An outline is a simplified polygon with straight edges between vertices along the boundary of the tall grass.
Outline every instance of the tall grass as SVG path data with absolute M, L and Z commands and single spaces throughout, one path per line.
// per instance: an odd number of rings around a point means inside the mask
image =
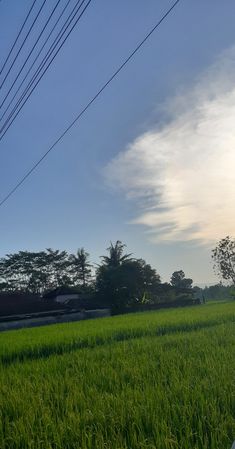
M 235 304 L 215 304 L 204 307 L 161 311 L 31 329 L 1 333 L 0 341 L 0 449 L 6 449 L 76 449 L 174 449 L 229 449 L 235 436 L 235 344 L 234 333 Z

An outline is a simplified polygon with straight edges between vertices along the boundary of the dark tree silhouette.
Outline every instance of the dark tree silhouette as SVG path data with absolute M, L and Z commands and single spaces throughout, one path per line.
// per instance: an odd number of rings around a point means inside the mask
M 155 270 L 142 259 L 137 260 L 130 257 L 132 254 L 125 254 L 124 250 L 126 246 L 121 241 L 117 241 L 114 246 L 112 243 L 108 249 L 109 255 L 107 256 L 102 256 L 103 263 L 97 268 L 96 285 L 98 294 L 104 303 L 111 306 L 114 310 L 121 310 L 135 303 L 141 302 L 144 297 L 148 299 L 155 294 L 156 287 L 160 282 L 160 277 Z
M 226 238 L 221 239 L 217 245 L 212 251 L 212 258 L 214 262 L 214 269 L 217 274 L 224 279 L 230 281 L 235 285 L 235 240 L 228 236 L 224 237 Z
M 171 277 L 171 284 L 173 287 L 180 288 L 192 288 L 193 280 L 185 277 L 185 274 L 183 270 L 179 270 L 174 272 Z
M 82 283 L 82 287 L 85 288 L 87 287 L 91 280 L 91 269 L 92 265 L 90 263 L 89 258 L 90 254 L 83 249 L 85 248 L 79 248 L 77 251 L 76 255 L 71 255 L 70 257 L 71 267 L 71 271 L 74 277 L 75 282 Z
M 111 242 L 109 247 L 107 249 L 108 253 L 109 251 L 109 256 L 101 256 L 102 261 L 103 259 L 103 264 L 109 267 L 117 267 L 123 264 L 123 263 L 130 262 L 132 259 L 129 257 L 133 254 L 124 254 L 124 248 L 127 246 L 121 242 L 122 241 L 117 240 L 114 246 L 112 242 Z

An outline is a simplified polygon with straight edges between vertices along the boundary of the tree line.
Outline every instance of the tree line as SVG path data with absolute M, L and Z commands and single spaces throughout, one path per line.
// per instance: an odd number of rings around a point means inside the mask
M 94 294 L 100 302 L 118 309 L 138 303 L 146 303 L 153 304 L 162 300 L 172 301 L 185 295 L 185 290 L 192 289 L 192 279 L 185 277 L 183 270 L 175 271 L 172 275 L 170 283 L 162 283 L 160 276 L 156 270 L 144 260 L 134 258 L 132 254 L 126 253 L 126 245 L 117 240 L 115 244 L 111 243 L 107 250 L 107 255 L 101 257 L 101 263 L 95 266 L 91 263 L 89 253 L 83 248 L 79 248 L 76 254 L 71 254 L 66 251 L 54 250 L 50 248 L 40 252 L 21 251 L 7 255 L 0 259 L 0 292 L 12 292 L 31 293 L 43 296 L 47 292 L 60 287 L 72 287 L 78 292 Z
M 234 297 L 234 287 L 230 285 L 223 285 L 221 281 L 219 283 L 201 288 L 199 294 L 204 296 L 205 300 L 224 300 L 233 299 Z
M 169 283 L 161 281 L 159 273 L 149 264 L 145 260 L 134 258 L 132 254 L 126 253 L 126 245 L 119 240 L 107 247 L 107 254 L 101 257 L 101 263 L 95 266 L 91 263 L 89 253 L 83 248 L 79 248 L 75 254 L 49 248 L 39 252 L 23 251 L 7 255 L 0 259 L 0 292 L 16 292 L 36 294 L 42 296 L 46 293 L 59 287 L 73 287 L 76 292 L 89 293 L 93 295 L 102 303 L 118 309 L 138 303 L 154 304 L 163 301 L 172 301 L 193 296 L 188 294 L 193 291 L 197 294 L 207 298 L 224 297 L 229 294 L 234 296 L 234 289 L 221 283 L 204 289 L 192 288 L 193 282 L 191 278 L 187 278 L 182 270 L 175 271 L 172 275 Z M 235 284 L 235 240 L 228 236 L 218 242 L 217 246 L 211 251 L 215 270 L 220 277 L 230 283 Z
M 84 288 L 89 285 L 92 278 L 91 271 L 91 265 L 89 262 L 89 255 L 83 248 L 79 249 L 76 254 L 69 254 L 67 251 L 53 250 L 50 248 L 39 252 L 20 251 L 13 254 L 7 254 L 6 257 L 0 259 L 0 290 L 7 292 L 17 291 L 43 295 L 47 291 L 62 286 L 80 286 Z

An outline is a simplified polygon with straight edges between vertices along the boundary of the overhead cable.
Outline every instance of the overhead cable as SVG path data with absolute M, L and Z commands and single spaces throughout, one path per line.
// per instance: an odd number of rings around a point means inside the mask
M 10 57 L 21 34 L 28 19 L 34 6 L 36 2 L 36 0 L 34 0 L 25 19 L 21 27 L 13 44 L 3 65 L 0 71 L 0 75 L 1 75 Z
M 44 0 L 41 6 L 28 31 L 16 55 L 11 64 L 9 69 L 8 69 L 7 73 L 4 78 L 0 86 L 0 90 L 2 88 L 13 67 L 24 45 L 34 26 L 45 4 L 47 0 Z
M 7 107 L 0 118 L 0 122 L 6 114 L 13 102 L 20 90 L 24 82 L 27 78 L 32 69 L 37 61 L 46 45 L 50 38 L 54 30 L 63 16 L 71 0 L 68 0 L 59 16 L 49 34 L 45 40 L 43 44 L 32 63 L 23 79 L 17 89 L 14 95 L 9 103 Z
M 27 63 L 34 50 L 43 34 L 53 15 L 61 0 L 58 0 L 57 2 L 45 23 L 35 42 L 33 46 L 29 52 L 26 58 L 16 76 L 7 93 L 2 101 L 0 105 L 0 109 L 1 109 L 7 99 L 13 88 L 18 79 Z
M 0 206 L 7 202 L 8 200 L 16 191 L 37 168 L 42 162 L 71 129 L 79 120 L 87 110 L 96 100 L 111 82 L 116 78 L 119 73 L 129 62 L 133 57 L 150 37 L 154 32 L 167 17 L 181 0 L 176 0 L 173 4 L 156 24 L 124 61 L 113 74 L 105 83 L 95 95 L 79 113 L 69 125 L 40 158 L 26 173 L 0 202 Z
M 73 15 L 69 22 L 61 34 L 62 29 L 54 42 L 51 46 L 46 56 L 40 64 L 38 68 L 31 79 L 23 93 L 19 99 L 3 125 L 1 126 L 0 131 L 0 142 L 14 121 L 25 104 L 37 86 L 59 52 L 82 16 L 92 0 L 88 0 L 88 1 L 84 8 L 77 18 L 76 17 L 76 16 L 86 0 L 78 0 L 75 6 L 81 2 L 77 9 Z M 65 33 L 70 25 L 74 18 L 76 18 L 75 21 L 57 50 L 53 55 L 53 53 Z M 45 64 L 46 68 L 43 70 Z M 48 60 L 49 60 L 48 64 L 46 65 Z M 51 55 L 53 57 L 50 59 Z M 41 71 L 43 73 L 40 75 Z M 27 95 L 28 91 L 30 93 Z M 8 122 L 10 124 L 7 126 Z

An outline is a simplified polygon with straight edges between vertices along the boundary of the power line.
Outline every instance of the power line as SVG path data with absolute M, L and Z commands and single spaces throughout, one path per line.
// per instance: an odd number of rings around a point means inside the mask
M 53 53 L 63 36 L 83 5 L 86 0 L 82 0 L 81 4 L 80 4 L 69 22 L 60 36 L 60 34 L 66 24 L 68 19 L 66 21 L 61 30 L 54 41 L 43 60 L 34 74 L 23 93 L 17 102 L 15 106 L 3 125 L 0 130 L 0 135 L 1 133 L 0 142 L 14 121 L 29 98 L 50 66 L 60 50 L 79 21 L 87 8 L 91 2 L 91 0 L 88 0 L 88 2 L 72 26 L 54 55 Z M 53 56 L 49 62 L 44 71 L 43 68 L 52 54 Z M 81 0 L 78 0 L 75 6 L 70 14 L 69 18 L 78 4 L 79 4 Z M 30 89 L 31 90 L 28 95 L 24 101 L 23 100 L 27 94 Z M 37 79 L 40 73 L 43 69 L 43 71 L 41 75 L 37 81 Z M 6 114 L 4 113 L 1 118 Z M 24 103 L 20 106 L 22 102 Z M 10 124 L 7 126 L 8 122 Z M 36 81 L 36 84 L 33 83 Z
M 4 63 L 0 71 L 0 75 L 1 75 L 10 57 L 13 50 L 14 49 L 17 42 L 21 34 L 28 19 L 34 6 L 36 2 L 36 0 L 34 0 L 32 5 L 31 6 L 29 11 L 22 25 L 12 46 Z
M 34 19 L 33 23 L 31 24 L 30 28 L 25 37 L 22 44 L 21 45 L 14 59 L 13 60 L 12 64 L 11 64 L 9 69 L 8 69 L 7 73 L 4 78 L 0 86 L 0 90 L 2 88 L 5 82 L 13 67 L 15 63 L 15 62 L 19 55 L 27 39 L 35 24 L 47 0 L 44 0 L 35 18 Z
M 7 202 L 7 201 L 26 180 L 37 168 L 41 163 L 55 147 L 63 138 L 87 110 L 96 100 L 106 88 L 116 77 L 119 73 L 129 62 L 154 32 L 166 18 L 181 0 L 176 0 L 173 4 L 156 24 L 145 37 L 131 53 L 107 81 L 96 94 L 87 104 L 82 110 L 49 148 L 35 164 L 26 173 L 1 201 L 0 206 Z
M 34 86 L 33 86 L 34 82 L 40 74 L 47 61 L 50 57 L 66 31 L 68 27 L 76 16 L 82 6 L 86 0 L 82 0 L 82 2 L 79 6 L 69 23 L 66 27 L 56 44 L 52 49 L 49 54 L 47 54 L 32 78 L 27 87 L 24 91 L 13 110 L 8 117 L 4 124 L 0 130 L 0 134 L 4 131 L 4 133 L 0 136 L 0 142 L 16 118 L 27 101 L 31 95 L 48 69 L 60 50 L 64 44 L 76 25 L 80 19 L 91 2 L 91 0 L 89 0 L 83 10 L 77 18 L 71 29 L 69 31 L 62 43 L 57 50 L 41 75 Z M 32 86 L 33 87 L 24 101 L 21 107 L 20 104 L 23 100 Z M 81 0 L 78 0 L 75 7 L 79 4 Z M 17 112 L 17 108 L 20 106 L 19 110 Z M 9 125 L 6 124 L 10 121 Z M 74 7 L 73 9 L 72 13 L 74 11 Z M 52 44 L 50 48 L 54 45 Z M 7 125 L 7 128 L 4 130 Z M 14 117 L 15 111 L 16 113 Z M 64 25 L 62 28 L 63 29 Z
M 1 109 L 7 99 L 13 88 L 23 70 L 28 61 L 36 46 L 43 34 L 45 30 L 61 0 L 57 0 L 57 2 L 49 16 L 46 22 L 38 36 L 33 46 L 27 56 L 18 73 L 10 87 L 7 93 L 2 101 L 0 105 L 0 109 Z
M 14 95 L 8 105 L 4 112 L 0 118 L 0 122 L 6 114 L 17 95 L 21 88 L 24 82 L 27 78 L 33 67 L 40 56 L 47 43 L 51 36 L 54 30 L 65 12 L 71 0 L 68 0 L 59 16 L 49 34 L 45 40 L 44 43 L 40 49 L 31 65 L 16 91 Z

